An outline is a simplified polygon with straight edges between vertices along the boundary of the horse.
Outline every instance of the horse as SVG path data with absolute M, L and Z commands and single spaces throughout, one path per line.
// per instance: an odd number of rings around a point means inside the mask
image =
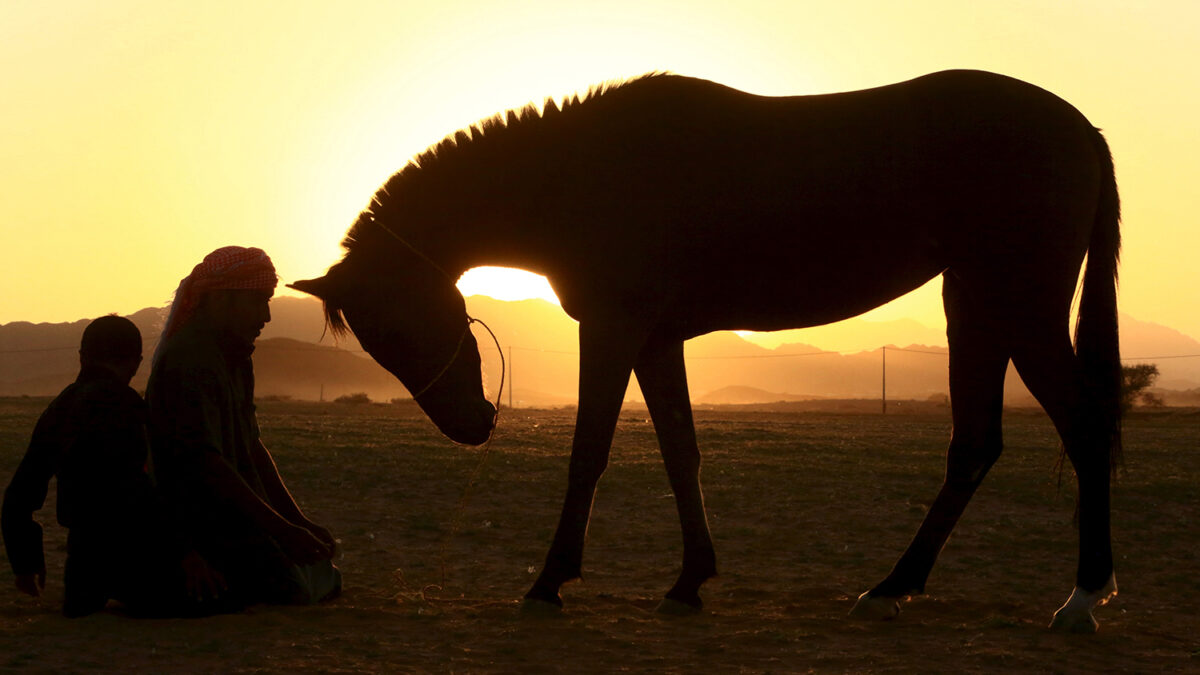
M 522 603 L 523 611 L 562 610 L 561 585 L 580 577 L 588 520 L 631 373 L 637 374 L 682 523 L 682 569 L 658 608 L 668 614 L 700 611 L 700 586 L 717 571 L 699 477 L 701 463 L 686 381 L 683 341 L 719 329 L 767 331 L 832 323 L 886 303 L 941 275 L 949 348 L 949 382 L 953 423 L 943 483 L 910 545 L 884 579 L 857 598 L 851 616 L 890 620 L 907 598 L 922 593 L 937 556 L 973 494 L 1001 453 L 1002 382 L 1010 359 L 1053 423 L 1077 478 L 1078 563 L 1073 592 L 1051 621 L 1051 628 L 1090 633 L 1098 628 L 1092 610 L 1116 594 L 1110 531 L 1110 481 L 1120 458 L 1120 376 L 1116 289 L 1120 242 L 1119 203 L 1111 154 L 1102 134 L 1075 107 L 1037 86 L 997 74 L 959 69 L 865 90 L 821 95 L 774 97 L 754 95 L 701 79 L 658 73 L 592 88 L 586 94 L 500 114 L 455 133 L 418 155 L 385 182 L 345 235 L 343 256 L 321 277 L 291 284 L 323 301 L 327 325 L 337 334 L 351 329 L 368 353 L 401 381 L 440 430 L 455 442 L 479 446 L 491 436 L 498 411 L 484 396 L 478 349 L 456 280 L 466 269 L 493 264 L 544 274 L 579 331 L 579 396 L 564 505 L 544 566 Z M 1081 287 L 1073 344 L 1069 318 L 1077 287 Z

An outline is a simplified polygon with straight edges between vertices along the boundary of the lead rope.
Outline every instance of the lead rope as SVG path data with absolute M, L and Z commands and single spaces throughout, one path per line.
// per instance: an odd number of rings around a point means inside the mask
M 423 586 L 419 593 L 421 600 L 428 603 L 437 598 L 429 598 L 429 591 L 443 591 L 446 585 L 446 548 L 448 543 L 458 532 L 469 501 L 470 493 L 486 461 L 499 424 L 501 402 L 506 374 L 506 363 L 502 348 L 496 335 L 485 322 L 466 314 L 467 322 L 451 357 L 444 367 L 418 392 L 413 395 L 414 401 L 427 392 L 448 370 L 457 358 L 472 323 L 478 323 L 484 327 L 492 338 L 497 349 L 501 367 L 500 382 L 494 407 L 496 411 L 491 431 L 483 447 L 479 459 L 470 475 L 459 500 L 450 530 L 441 542 L 439 555 L 440 583 Z M 381 222 L 372 218 L 371 221 L 377 225 L 438 272 L 453 284 L 455 280 L 439 265 L 407 241 Z M 409 588 L 401 569 L 393 572 L 397 582 L 403 588 Z
M 446 552 L 448 543 L 460 530 L 469 501 L 471 490 L 481 472 L 488 457 L 498 426 L 506 369 L 506 364 L 501 346 L 495 334 L 484 321 L 468 316 L 467 331 L 472 323 L 478 323 L 484 327 L 492 338 L 497 349 L 501 366 L 501 376 L 494 407 L 496 411 L 491 432 L 481 451 L 480 456 L 464 487 L 456 508 L 450 531 L 441 540 L 439 554 L 440 584 L 427 584 L 421 589 L 420 596 L 423 601 L 430 602 L 429 591 L 443 591 L 446 586 Z M 403 577 L 401 573 L 399 580 L 403 585 Z

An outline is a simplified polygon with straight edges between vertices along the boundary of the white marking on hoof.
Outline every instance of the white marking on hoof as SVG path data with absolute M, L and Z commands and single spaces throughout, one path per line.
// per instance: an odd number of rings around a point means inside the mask
M 656 613 L 669 616 L 691 616 L 701 613 L 700 609 L 691 605 L 669 598 L 664 598 L 655 609 Z
M 863 620 L 876 621 L 893 620 L 900 612 L 900 598 L 881 596 L 871 596 L 869 591 L 860 595 L 856 603 L 849 613 L 850 617 Z
M 521 616 L 534 617 L 557 617 L 562 615 L 563 611 L 562 607 L 554 603 L 532 598 L 524 598 L 519 608 L 519 613 Z
M 1075 633 L 1096 633 L 1099 625 L 1091 611 L 1096 607 L 1105 605 L 1118 593 L 1114 573 L 1102 589 L 1092 592 L 1087 592 L 1076 586 L 1065 604 L 1056 611 L 1050 625 L 1051 629 Z

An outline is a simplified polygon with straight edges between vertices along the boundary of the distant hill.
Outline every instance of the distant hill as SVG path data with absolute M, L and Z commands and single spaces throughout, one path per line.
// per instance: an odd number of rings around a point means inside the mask
M 352 334 L 335 341 L 334 337 L 326 331 L 320 302 L 315 299 L 289 296 L 277 296 L 270 303 L 272 319 L 264 328 L 259 339 L 286 338 L 303 342 L 341 348 L 350 351 L 360 351 L 361 347 Z
M 781 332 L 769 337 L 789 339 L 770 349 L 727 331 L 702 336 L 686 343 L 689 388 L 696 402 L 725 397 L 745 403 L 772 402 L 806 397 L 878 398 L 882 387 L 883 344 L 887 344 L 887 397 L 923 400 L 947 392 L 947 359 L 944 336 L 912 321 L 874 322 L 852 319 L 832 326 Z M 325 332 L 320 303 L 316 299 L 282 296 L 271 301 L 272 321 L 264 328 L 255 356 L 258 394 L 331 399 L 346 393 L 365 392 L 375 401 L 408 396 L 402 385 L 366 355 L 352 335 L 336 341 Z M 473 295 L 466 300 L 469 313 L 489 324 L 499 339 L 515 390 L 503 394 L 517 406 L 553 406 L 574 403 L 578 388 L 577 324 L 558 306 L 539 300 L 509 302 Z M 18 322 L 0 325 L 0 395 L 53 395 L 74 378 L 78 368 L 77 345 L 87 321 L 54 324 Z M 1200 353 L 1200 341 L 1167 327 L 1121 315 L 1123 354 L 1130 356 L 1160 356 Z M 1159 389 L 1184 391 L 1200 389 L 1200 358 L 1151 360 L 1160 368 Z M 146 338 L 147 363 L 135 379 L 134 387 L 143 388 L 164 311 L 151 307 L 130 316 Z M 501 355 L 483 327 L 473 328 L 483 360 L 485 385 L 493 396 L 499 385 Z M 827 344 L 832 335 L 862 331 L 858 344 L 874 344 L 871 348 L 841 353 L 800 341 L 809 336 Z M 1011 405 L 1033 404 L 1011 367 L 1005 399 Z M 642 399 L 635 380 L 626 392 L 629 400 Z M 763 343 L 761 334 L 750 338 Z
M 37 396 L 54 395 L 74 379 L 79 369 L 78 348 L 82 334 L 91 319 L 84 319 L 68 323 L 44 323 L 14 322 L 0 325 L 0 395 L 28 395 Z M 163 309 L 147 308 L 127 316 L 141 331 L 144 338 L 151 338 L 159 333 L 163 316 Z M 143 388 L 147 372 L 140 372 L 134 381 L 134 387 Z M 147 339 L 144 351 L 148 359 L 157 341 Z
M 1138 320 L 1124 314 L 1120 314 L 1121 348 L 1123 358 L 1146 358 L 1144 362 L 1157 364 L 1160 374 L 1155 386 L 1161 388 L 1179 390 L 1200 388 L 1200 358 L 1182 358 L 1176 359 L 1152 358 L 1173 355 L 1200 354 L 1200 341 L 1171 328 L 1155 323 Z
M 255 373 L 256 396 L 283 396 L 299 399 L 317 399 L 332 400 L 340 396 L 355 393 L 366 393 L 372 400 L 387 401 L 396 398 L 410 398 L 409 393 L 397 379 L 367 356 L 354 354 L 341 349 L 285 338 L 259 338 L 253 357 Z
M 751 333 L 744 336 L 746 340 L 760 346 L 771 349 L 787 344 L 798 343 L 812 345 L 823 349 L 849 353 L 873 350 L 884 344 L 918 344 L 946 347 L 945 325 L 934 327 L 926 326 L 912 319 L 902 319 L 886 321 L 872 321 L 856 317 L 831 324 L 801 329 L 785 330 L 767 333 Z

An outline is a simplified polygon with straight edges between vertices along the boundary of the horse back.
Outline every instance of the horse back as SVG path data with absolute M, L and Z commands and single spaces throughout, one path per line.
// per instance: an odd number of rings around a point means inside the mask
M 981 247 L 1021 254 L 1041 249 L 1063 252 L 1065 266 L 1082 257 L 1099 179 L 1092 127 L 1078 111 L 1051 93 L 1019 80 L 979 71 L 947 71 L 880 88 L 818 96 L 762 97 L 701 80 L 670 76 L 645 78 L 600 97 L 588 128 L 594 142 L 574 145 L 574 164 L 587 164 L 588 189 L 620 198 L 603 201 L 579 197 L 589 207 L 575 210 L 587 254 L 609 262 L 593 273 L 610 276 L 587 286 L 629 290 L 692 335 L 724 328 L 772 329 L 825 323 L 857 314 L 910 291 L 947 268 L 972 264 Z

